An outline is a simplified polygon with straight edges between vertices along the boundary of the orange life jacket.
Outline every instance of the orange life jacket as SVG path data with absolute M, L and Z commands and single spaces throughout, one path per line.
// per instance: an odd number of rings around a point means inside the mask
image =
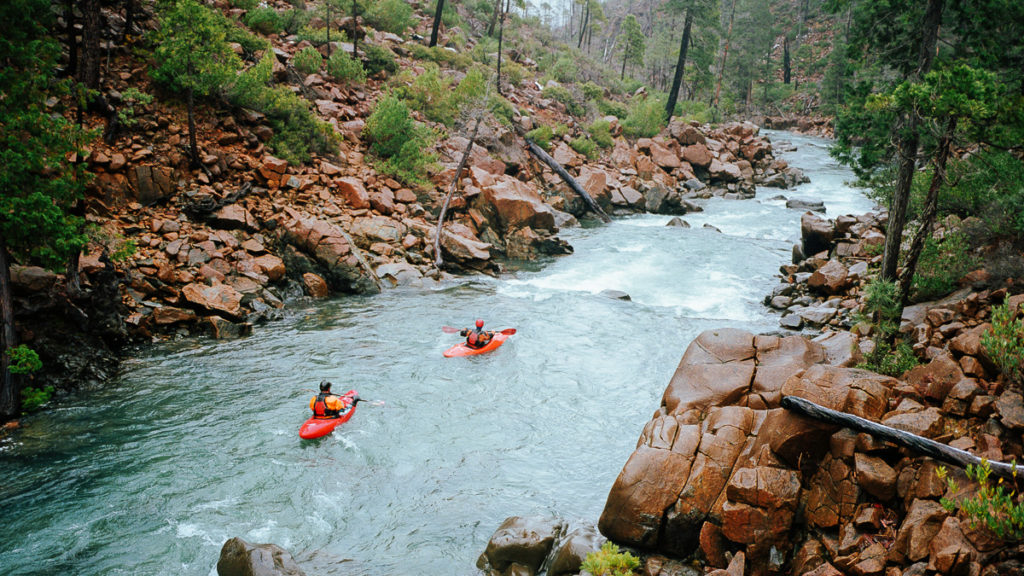
M 331 392 L 320 392 L 313 404 L 314 417 L 321 419 L 337 418 L 343 409 L 332 409 L 327 406 L 327 398 L 333 396 L 338 399 L 338 402 L 341 403 L 341 398 Z

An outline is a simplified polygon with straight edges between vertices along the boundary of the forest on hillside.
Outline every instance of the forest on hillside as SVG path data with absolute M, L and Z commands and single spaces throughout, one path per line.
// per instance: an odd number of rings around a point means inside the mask
M 990 261 L 989 272 L 1002 279 L 1020 276 L 1020 244 L 1024 233 L 1024 166 L 1021 161 L 1024 133 L 1024 6 L 1012 0 L 788 0 L 622 0 L 514 1 L 298 0 L 270 2 L 251 0 L 90 0 L 79 2 L 12 0 L 0 8 L 5 34 L 0 41 L 0 136 L 4 140 L 0 168 L 0 288 L 3 360 L 2 413 L 14 416 L 22 400 L 15 376 L 39 370 L 38 354 L 17 340 L 9 277 L 11 265 L 76 270 L 83 247 L 103 245 L 114 259 L 131 257 L 134 242 L 87 224 L 86 206 L 97 188 L 87 157 L 92 142 L 110 145 L 140 132 L 175 142 L 169 162 L 188 168 L 201 184 L 215 178 L 202 151 L 210 120 L 225 114 L 266 118 L 268 150 L 295 166 L 307 165 L 312 158 L 337 158 L 346 145 L 338 124 L 323 120 L 306 75 L 321 75 L 343 86 L 365 128 L 361 133 L 373 169 L 419 191 L 439 188 L 435 149 L 453 135 L 466 135 L 465 119 L 484 110 L 494 123 L 514 127 L 542 148 L 562 138 L 587 159 L 609 153 L 613 121 L 628 139 L 653 138 L 673 119 L 700 124 L 745 118 L 772 126 L 815 126 L 836 137 L 835 152 L 891 211 L 880 278 L 897 283 L 902 303 L 940 294 L 977 261 Z M 168 137 L 160 110 L 185 111 L 187 127 Z M 525 85 L 541 91 L 540 107 L 516 94 Z M 73 272 L 67 290 L 80 291 Z

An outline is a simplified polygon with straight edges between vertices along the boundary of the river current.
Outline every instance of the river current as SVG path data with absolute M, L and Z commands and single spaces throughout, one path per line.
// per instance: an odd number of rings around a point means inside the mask
M 825 201 L 828 217 L 867 212 L 873 204 L 844 182 L 853 176 L 827 156 L 828 141 L 769 131 L 773 141 L 791 141 L 798 150 L 780 154 L 812 179 L 794 190 L 760 188 L 755 200 L 702 200 L 705 211 L 684 216 L 693 228 L 666 227 L 669 216 L 643 215 L 616 219 L 612 224 L 562 230 L 576 252 L 499 278 L 471 277 L 438 287 L 394 289 L 377 296 L 291 304 L 285 319 L 258 326 L 250 338 L 223 342 L 191 338 L 156 345 L 128 360 L 118 378 L 103 390 L 75 395 L 56 408 L 22 419 L 23 427 L 0 442 L 0 572 L 9 575 L 214 575 L 221 545 L 233 536 L 284 546 L 309 575 L 471 575 L 489 537 L 508 515 L 556 515 L 573 522 L 596 522 L 611 487 L 690 341 L 704 329 L 736 326 L 756 333 L 778 330 L 778 315 L 760 304 L 799 238 L 799 213 L 775 196 Z M 321 379 L 333 381 L 335 392 L 356 388 L 364 399 L 385 401 L 383 408 L 361 404 L 351 421 L 321 441 L 300 441 L 296 431 L 308 415 L 308 401 Z M 467 327 L 479 317 L 492 329 L 515 327 L 518 332 L 493 354 L 447 360 L 440 354 L 460 337 L 442 332 L 441 326 Z M 632 301 L 614 300 L 599 294 L 604 289 L 624 290 Z

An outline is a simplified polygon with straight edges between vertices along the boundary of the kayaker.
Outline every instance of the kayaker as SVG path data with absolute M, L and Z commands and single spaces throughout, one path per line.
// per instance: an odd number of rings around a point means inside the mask
M 319 419 L 326 419 L 337 418 L 344 412 L 351 408 L 359 399 L 357 396 L 350 401 L 348 398 L 340 396 L 331 392 L 332 383 L 325 380 L 319 384 L 320 393 L 310 400 L 310 407 L 314 414 L 314 418 Z
M 477 350 L 487 345 L 493 337 L 493 332 L 483 330 L 484 322 L 482 319 L 477 319 L 475 323 L 475 328 L 471 329 L 467 328 L 460 331 L 460 335 L 467 338 L 466 345 Z

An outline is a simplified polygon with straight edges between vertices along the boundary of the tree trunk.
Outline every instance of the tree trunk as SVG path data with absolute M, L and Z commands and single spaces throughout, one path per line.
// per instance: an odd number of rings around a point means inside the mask
M 577 49 L 581 48 L 583 41 L 585 32 L 589 21 L 590 9 L 590 0 L 587 0 L 585 6 L 584 14 L 581 20 Z
M 791 82 L 791 59 L 789 47 L 789 41 L 788 37 L 784 37 L 783 50 L 783 80 L 784 84 L 789 85 Z
M 189 135 L 190 153 L 190 159 L 193 168 L 198 168 L 200 165 L 198 154 L 198 149 L 196 131 L 196 127 L 194 111 L 194 97 L 193 88 L 187 89 L 187 114 Z
M 671 87 L 666 105 L 666 118 L 669 122 L 672 117 L 678 97 L 684 74 L 686 58 L 690 39 L 691 27 L 693 19 L 692 8 L 688 8 L 686 13 L 682 38 L 680 46 L 679 55 Z
M 433 23 L 430 41 L 428 47 L 434 47 L 437 43 L 439 27 L 441 23 L 444 4 L 444 0 L 438 0 Z
M 358 58 L 358 41 L 357 32 L 358 10 L 358 0 L 353 0 L 352 5 L 353 16 L 352 25 L 353 58 Z
M 100 83 L 102 17 L 99 0 L 86 0 L 81 3 L 83 18 L 82 51 L 78 69 L 75 76 L 79 81 L 92 90 L 98 90 Z
M 443 222 L 453 193 L 457 190 L 460 177 L 469 157 L 474 144 L 475 139 L 478 133 L 479 126 L 484 116 L 482 112 L 476 116 L 475 123 L 468 142 L 451 183 L 439 214 L 434 246 L 435 258 L 434 266 L 439 270 L 443 264 L 441 245 L 441 238 L 443 231 Z
M 919 120 L 917 114 L 912 111 L 903 114 L 901 125 L 897 126 L 898 169 L 895 188 L 889 210 L 889 219 L 887 227 L 884 252 L 880 278 L 889 281 L 896 281 L 899 256 L 913 176 L 915 171 L 919 139 Z M 923 24 L 923 36 L 919 54 L 919 65 L 915 73 L 910 76 L 910 81 L 916 81 L 930 70 L 934 55 L 943 8 L 943 0 L 929 0 Z
M 593 199 L 575 180 L 563 167 L 542 149 L 529 139 L 524 137 L 529 150 L 532 154 L 546 164 L 561 177 L 566 184 L 578 195 L 579 195 L 595 214 L 605 222 L 611 222 L 610 218 Z
M 10 264 L 5 238 L 0 235 L 0 360 L 0 403 L 0 418 L 6 420 L 17 416 L 20 406 L 20 399 L 15 384 L 14 376 L 10 371 L 10 356 L 5 352 L 16 345 L 15 339 L 13 306 L 11 289 Z
M 78 72 L 79 46 L 75 26 L 76 19 L 74 9 L 74 0 L 66 0 L 65 7 L 65 20 L 69 55 L 68 66 L 66 72 L 67 76 L 76 76 Z
M 780 403 L 783 408 L 814 419 L 868 434 L 876 438 L 890 442 L 915 451 L 940 461 L 966 468 L 967 465 L 980 466 L 983 460 L 967 452 L 935 441 L 849 414 L 826 408 L 797 396 L 784 396 Z M 1015 476 L 1024 473 L 1024 467 L 998 462 L 990 462 L 992 472 L 1000 477 L 1013 480 Z
M 712 107 L 716 111 L 715 115 L 717 118 L 717 110 L 720 99 L 721 86 L 723 81 L 724 71 L 730 46 L 732 30 L 736 8 L 736 0 L 733 0 L 726 39 L 724 45 L 722 58 Z
M 504 0 L 496 0 L 494 8 L 488 27 L 487 32 L 488 37 L 493 37 L 497 23 L 499 14 L 501 13 Z
M 501 76 L 502 49 L 503 41 L 503 31 L 506 14 L 510 6 L 511 0 L 507 0 L 506 5 L 499 18 L 500 20 L 498 41 L 499 39 L 497 63 L 496 88 L 498 94 L 503 95 L 502 91 Z
M 135 22 L 136 4 L 136 0 L 125 0 L 125 22 L 122 34 L 122 42 L 127 43 L 131 34 Z
M 926 239 L 930 236 L 937 212 L 938 195 L 941 187 L 945 180 L 946 165 L 950 154 L 951 142 L 957 123 L 957 117 L 950 117 L 947 123 L 947 127 L 940 140 L 936 154 L 935 163 L 935 169 L 926 198 L 924 211 L 921 217 L 921 225 L 913 239 L 899 280 L 901 302 L 907 303 L 912 282 L 916 267 Z
M 329 60 L 331 56 L 331 41 L 330 37 L 331 21 L 331 6 L 329 1 L 325 6 L 326 16 L 326 45 L 327 59 Z
M 624 80 L 624 75 L 626 67 L 626 64 L 628 56 L 628 45 L 627 47 L 624 51 L 622 67 L 620 76 L 620 80 Z

